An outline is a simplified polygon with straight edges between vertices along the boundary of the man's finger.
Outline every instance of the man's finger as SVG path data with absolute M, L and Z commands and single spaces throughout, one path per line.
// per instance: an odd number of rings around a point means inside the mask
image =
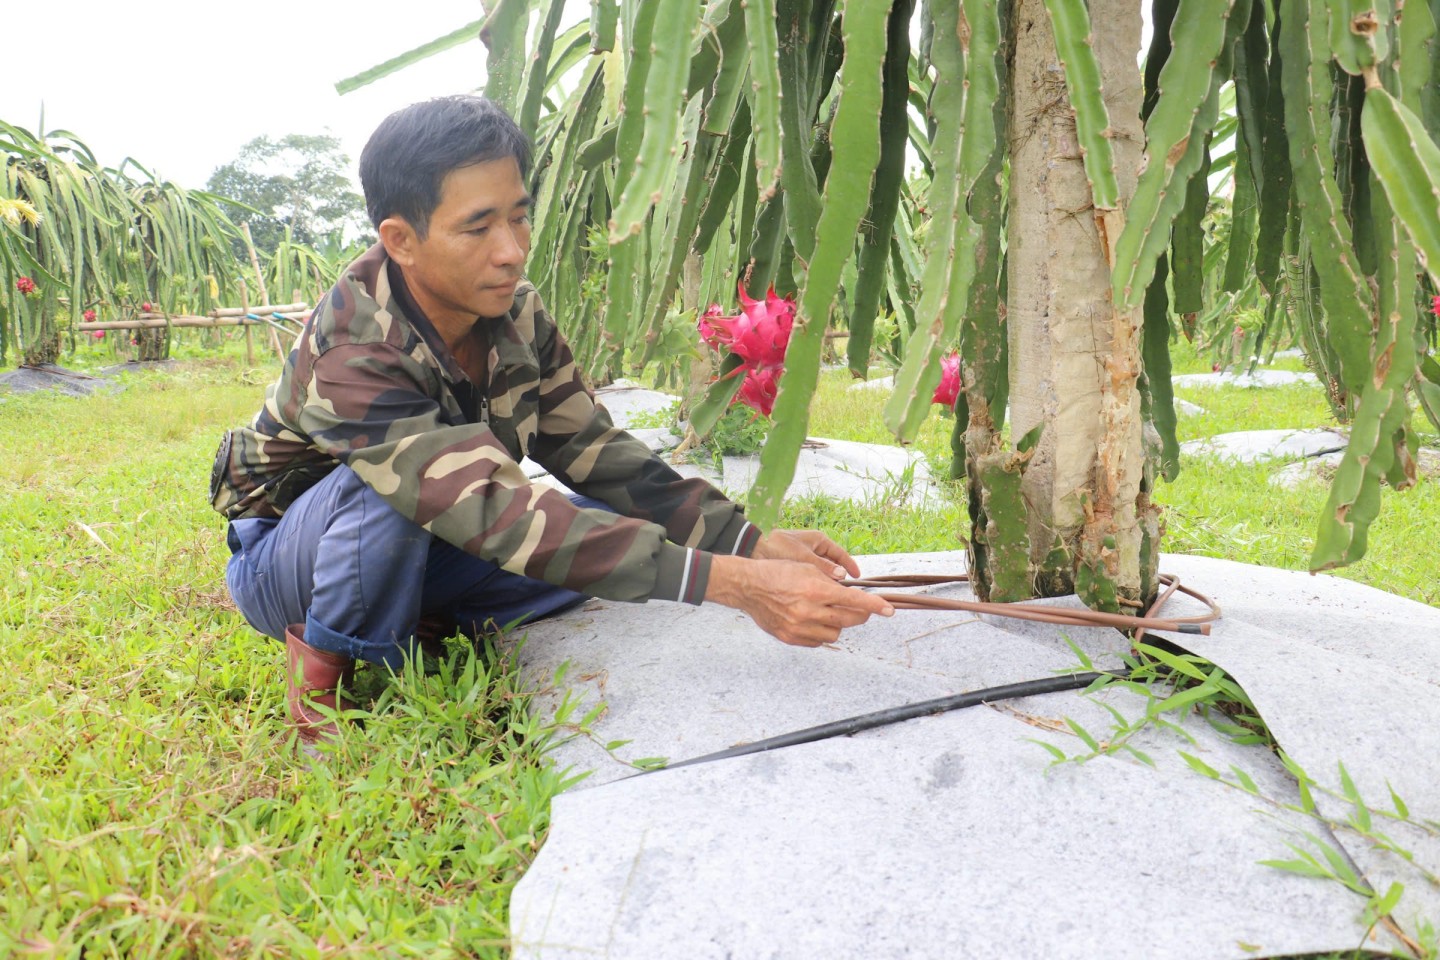
M 846 626 L 841 615 L 841 608 L 825 606 L 808 612 L 800 613 L 799 616 L 803 618 L 801 628 L 808 632 L 813 631 L 813 636 L 827 635 L 831 631 L 837 632 Z
M 791 615 L 783 629 L 784 633 L 812 644 L 834 643 L 845 624 L 841 609 L 823 604 L 805 603 L 790 611 Z
M 845 607 L 887 617 L 894 615 L 895 609 L 888 601 L 877 595 L 868 593 L 861 589 L 853 587 L 844 587 L 843 594 L 828 602 L 838 607 Z
M 831 644 L 838 641 L 841 627 L 821 624 L 812 622 L 804 630 L 803 635 L 816 646 Z
M 842 629 L 848 627 L 860 625 L 867 621 L 871 615 L 868 611 L 864 611 L 841 607 L 832 607 L 835 619 L 829 622 Z
M 850 587 L 827 583 L 824 589 L 811 596 L 818 602 L 834 606 L 851 608 L 888 616 L 893 613 L 894 607 L 879 595 L 870 593 L 858 587 Z
M 808 530 L 794 533 L 816 557 L 837 565 L 833 576 L 837 579 L 843 579 L 846 574 L 855 577 L 859 576 L 858 565 L 848 553 L 833 540 L 820 531 Z
M 860 572 L 858 565 L 851 555 L 836 543 L 827 537 L 823 537 L 816 547 L 817 554 L 840 565 L 842 569 L 852 577 L 860 577 Z
M 816 632 L 812 630 L 798 630 L 786 631 L 777 636 L 781 641 L 789 645 L 811 648 L 821 647 L 838 639 L 838 631 L 834 631 L 826 640 L 826 634 Z
M 832 580 L 843 580 L 846 576 L 846 571 L 844 567 L 837 564 L 836 560 L 818 552 L 808 557 L 807 561 Z

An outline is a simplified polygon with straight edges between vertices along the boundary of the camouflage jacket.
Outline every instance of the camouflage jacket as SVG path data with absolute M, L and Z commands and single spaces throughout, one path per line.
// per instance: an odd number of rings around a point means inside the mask
M 532 285 L 522 281 L 507 316 L 479 320 L 490 344 L 488 389 L 476 390 L 404 288 L 403 279 L 378 244 L 348 268 L 303 328 L 278 380 L 268 388 L 264 405 L 249 426 L 227 432 L 210 479 L 212 503 L 228 519 L 279 517 L 288 505 L 342 462 L 350 467 L 392 507 L 437 536 L 504 569 L 603 598 L 634 602 L 654 598 L 698 603 L 703 599 L 713 553 L 751 554 L 760 535 L 736 506 L 703 480 L 682 478 L 638 440 L 616 427 L 581 379 L 571 353 Z M 529 482 L 517 462 L 528 454 L 570 488 L 610 504 L 621 515 L 576 507 L 559 491 Z

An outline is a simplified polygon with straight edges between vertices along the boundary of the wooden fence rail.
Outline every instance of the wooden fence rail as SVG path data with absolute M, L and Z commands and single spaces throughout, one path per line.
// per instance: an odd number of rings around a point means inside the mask
M 253 326 L 257 324 L 275 325 L 275 318 L 304 322 L 310 316 L 311 306 L 303 302 L 267 305 L 250 308 L 218 308 L 205 315 L 177 315 L 167 318 L 164 314 L 151 311 L 141 313 L 131 319 L 83 322 L 76 325 L 75 329 L 80 332 L 121 330 L 158 329 L 168 326 L 180 328 L 209 328 L 229 326 Z

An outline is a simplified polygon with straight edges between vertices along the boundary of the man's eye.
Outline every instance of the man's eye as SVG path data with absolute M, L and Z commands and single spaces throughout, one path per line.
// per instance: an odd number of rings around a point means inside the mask
M 487 234 L 489 230 L 489 226 L 481 226 L 467 231 L 470 235 L 481 236 Z
M 530 218 L 528 214 L 523 214 L 511 220 L 514 225 L 522 225 L 530 223 Z

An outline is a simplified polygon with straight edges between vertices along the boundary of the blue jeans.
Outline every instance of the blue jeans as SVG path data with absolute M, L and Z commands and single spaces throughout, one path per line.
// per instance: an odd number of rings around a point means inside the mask
M 394 510 L 349 468 L 342 465 L 296 500 L 279 520 L 247 519 L 231 522 L 227 539 L 232 552 L 225 578 L 235 604 L 258 632 L 283 641 L 287 625 L 304 623 L 306 643 L 320 650 L 400 669 L 420 616 L 441 615 L 457 621 L 461 631 L 472 637 L 486 629 L 536 619 L 579 604 L 588 597 L 571 590 L 505 571 L 438 538 Z M 612 509 L 599 501 L 571 494 L 576 506 Z

